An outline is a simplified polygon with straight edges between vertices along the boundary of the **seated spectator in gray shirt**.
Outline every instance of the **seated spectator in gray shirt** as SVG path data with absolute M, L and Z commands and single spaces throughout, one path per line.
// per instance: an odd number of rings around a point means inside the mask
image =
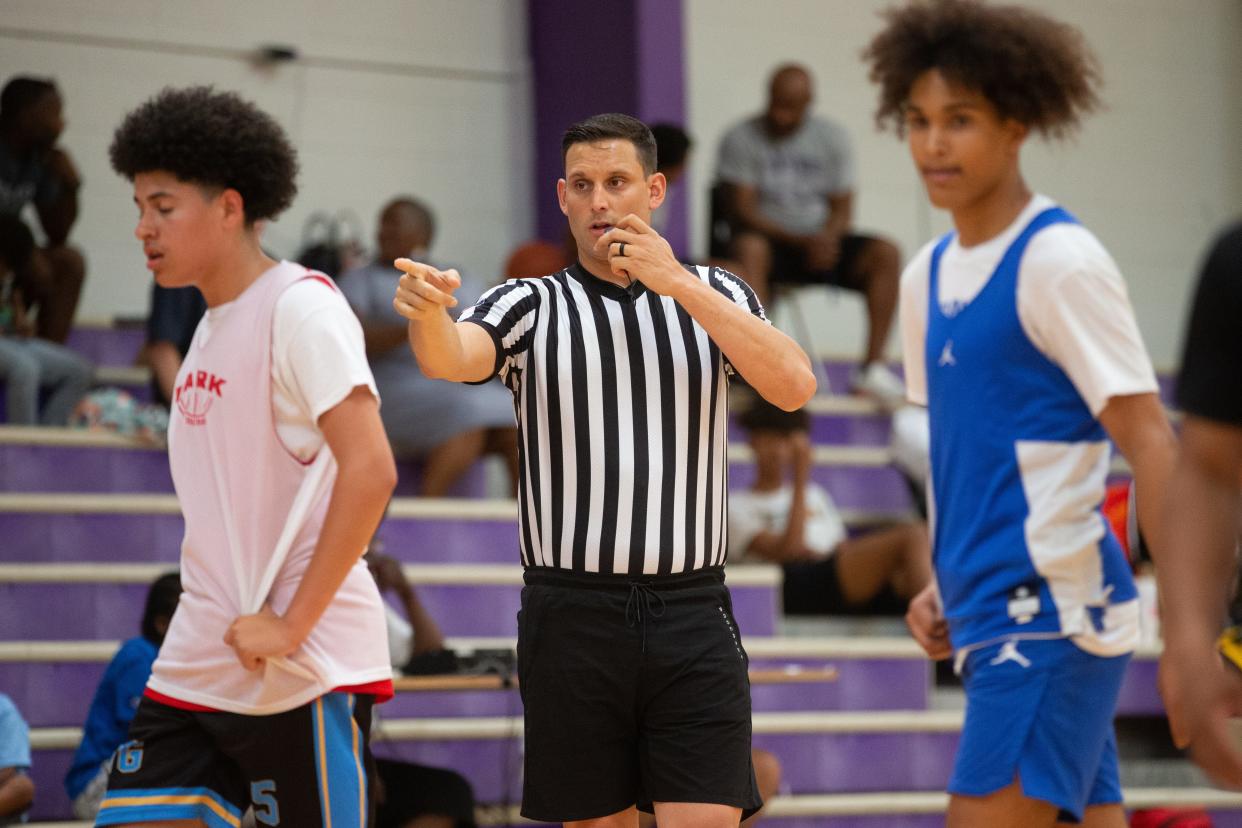
M 851 229 L 855 168 L 848 135 L 842 125 L 808 114 L 813 94 L 811 75 L 802 66 L 786 65 L 778 68 L 771 78 L 767 110 L 736 125 L 725 134 L 720 145 L 716 177 L 725 188 L 724 205 L 732 231 L 732 256 L 764 305 L 769 302 L 771 285 L 778 283 L 834 285 L 862 293 L 868 309 L 869 329 L 866 351 L 854 378 L 854 388 L 896 406 L 904 397 L 903 385 L 881 363 L 895 309 L 900 271 L 900 253 L 893 243 L 883 238 L 854 234 Z
M 341 275 L 338 284 L 362 323 L 367 353 L 381 398 L 381 416 L 395 455 L 401 459 L 421 458 L 424 462 L 420 495 L 441 497 L 484 453 L 497 453 L 506 461 L 510 480 L 516 485 L 517 473 L 516 429 L 511 396 L 499 383 L 471 386 L 427 378 L 421 372 L 409 350 L 406 321 L 393 309 L 392 300 L 401 274 L 392 266 L 395 259 L 403 256 L 425 261 L 434 236 L 434 217 L 430 209 L 416 199 L 405 197 L 393 199 L 381 212 L 377 237 L 378 254 L 374 262 Z M 463 273 L 458 310 L 469 307 L 485 288 Z

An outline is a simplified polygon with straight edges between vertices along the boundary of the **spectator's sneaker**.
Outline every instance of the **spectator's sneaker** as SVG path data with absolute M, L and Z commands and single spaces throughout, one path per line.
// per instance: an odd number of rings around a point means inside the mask
M 870 396 L 882 405 L 891 410 L 901 406 L 905 401 L 905 386 L 899 378 L 880 362 L 872 362 L 860 369 L 856 369 L 852 377 L 852 389 L 854 393 Z

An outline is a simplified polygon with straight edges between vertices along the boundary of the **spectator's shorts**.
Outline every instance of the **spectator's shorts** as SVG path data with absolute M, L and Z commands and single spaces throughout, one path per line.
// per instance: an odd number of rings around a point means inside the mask
M 762 807 L 751 762 L 751 712 L 747 654 L 743 651 L 721 567 L 660 577 L 586 574 L 543 568 L 529 568 L 519 613 L 518 669 L 525 712 L 525 773 L 522 815 L 535 820 L 553 822 L 603 817 L 634 805 L 651 812 L 654 802 L 717 803 L 742 809 L 744 818 Z
M 404 828 L 411 820 L 421 816 L 437 816 L 451 819 L 455 828 L 475 828 L 475 805 L 472 787 L 466 779 L 454 771 L 407 762 L 379 758 L 375 761 L 379 777 L 383 784 L 383 793 L 378 806 L 377 828 Z
M 374 822 L 374 768 L 368 745 L 373 696 L 333 692 L 289 712 L 260 716 L 186 710 L 143 698 L 130 728 L 130 739 L 114 755 L 106 793 L 95 825 L 101 826 L 188 819 L 199 819 L 209 828 L 238 828 L 243 812 L 252 804 L 259 825 L 349 828 L 369 828 Z
M 1060 820 L 1080 822 L 1085 806 L 1122 802 L 1113 718 L 1120 687 L 1130 656 L 1101 657 L 1085 652 L 1067 638 L 1011 640 L 981 648 L 967 655 L 962 673 L 967 701 L 965 724 L 948 792 L 983 797 L 1009 785 L 1018 777 L 1024 796 L 1053 803 L 1061 810 Z
M 854 291 L 865 291 L 867 286 L 863 277 L 858 271 L 858 257 L 865 245 L 874 240 L 871 236 L 848 234 L 842 238 L 839 258 L 834 268 L 827 270 L 814 270 L 807 267 L 804 250 L 797 246 L 783 244 L 775 241 L 771 243 L 772 262 L 770 280 L 773 284 L 782 283 L 808 285 L 830 285 Z

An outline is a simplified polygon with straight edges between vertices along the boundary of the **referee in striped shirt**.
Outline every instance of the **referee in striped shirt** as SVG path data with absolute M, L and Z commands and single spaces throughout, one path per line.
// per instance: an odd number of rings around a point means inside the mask
M 727 380 L 735 370 L 767 400 L 790 411 L 803 405 L 816 390 L 809 360 L 794 342 L 769 324 L 751 288 L 726 270 L 682 266 L 648 221 L 667 193 L 650 129 L 630 116 L 606 113 L 575 124 L 563 136 L 565 175 L 557 184 L 558 199 L 577 244 L 578 263 L 547 278 L 513 280 L 489 291 L 455 323 L 448 314 L 459 275 L 403 259 L 394 307 L 410 320 L 409 338 L 419 365 L 429 377 L 481 383 L 498 375 L 514 394 L 520 439 L 520 543 L 526 581 L 519 618 L 518 654 L 526 739 L 523 816 L 591 828 L 637 825 L 637 809 L 654 810 L 661 828 L 732 826 L 761 806 L 750 761 L 751 720 L 747 663 L 724 584 L 727 468 Z

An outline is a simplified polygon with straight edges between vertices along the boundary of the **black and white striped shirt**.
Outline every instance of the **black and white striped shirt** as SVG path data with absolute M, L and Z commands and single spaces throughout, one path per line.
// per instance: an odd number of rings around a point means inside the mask
M 726 558 L 727 432 L 727 362 L 706 331 L 669 297 L 661 297 L 636 281 L 627 289 L 602 280 L 575 265 L 552 276 L 511 281 L 494 288 L 459 317 L 487 329 L 497 346 L 496 372 L 514 394 L 519 434 L 520 544 L 524 566 L 547 566 L 583 572 L 667 575 L 724 564 Z M 763 320 L 763 309 L 751 289 L 739 277 L 718 268 L 697 267 L 691 271 L 724 295 Z

